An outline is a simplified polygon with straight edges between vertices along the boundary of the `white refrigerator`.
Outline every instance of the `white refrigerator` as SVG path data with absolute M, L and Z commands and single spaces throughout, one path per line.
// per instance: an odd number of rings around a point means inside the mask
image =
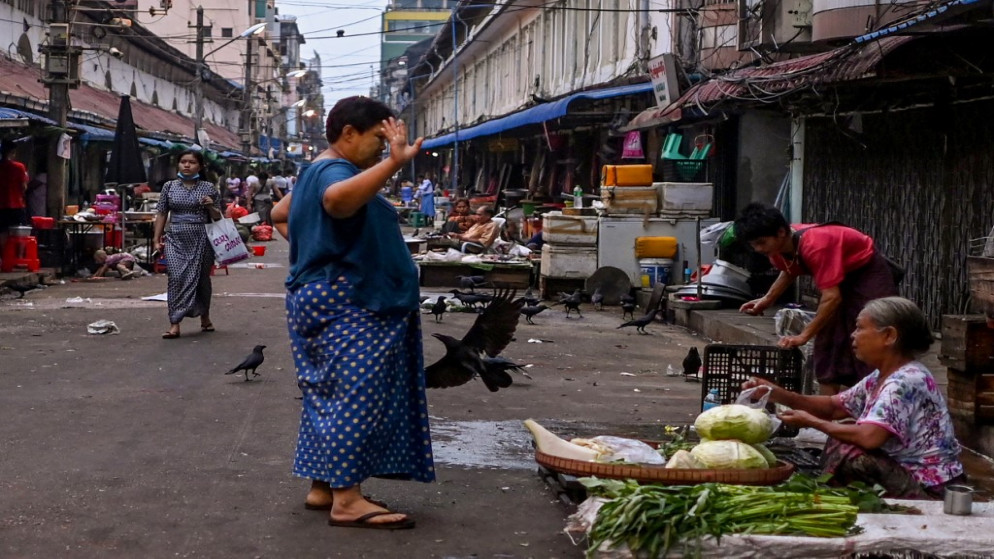
M 599 221 L 598 238 L 598 267 L 611 266 L 625 271 L 630 277 L 634 286 L 641 286 L 641 269 L 635 254 L 635 241 L 637 237 L 648 236 L 675 237 L 679 243 L 671 276 L 671 284 L 683 284 L 683 260 L 687 261 L 692 270 L 696 271 L 697 261 L 696 245 L 697 241 L 697 231 L 696 218 L 688 217 L 677 218 L 661 217 L 646 218 L 634 216 L 602 216 Z M 701 264 L 711 264 L 715 258 L 715 246 L 701 245 Z M 718 218 L 701 218 L 701 230 L 719 222 Z

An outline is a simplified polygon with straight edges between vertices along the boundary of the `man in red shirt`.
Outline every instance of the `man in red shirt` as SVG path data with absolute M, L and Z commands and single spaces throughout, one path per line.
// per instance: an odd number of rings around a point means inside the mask
M 798 347 L 814 339 L 813 358 L 814 371 L 823 395 L 839 393 L 841 386 L 851 386 L 872 372 L 870 367 L 855 359 L 850 338 L 855 328 L 856 317 L 868 301 L 897 294 L 896 284 L 886 261 L 876 250 L 872 238 L 855 229 L 835 224 L 790 226 L 779 210 L 755 202 L 746 207 L 734 224 L 735 237 L 746 242 L 756 251 L 767 256 L 781 274 L 763 297 L 746 303 L 739 309 L 743 313 L 758 315 L 777 301 L 799 275 L 810 275 L 821 296 L 814 319 L 799 335 L 782 337 L 778 345 L 785 348 Z
M 15 149 L 14 143 L 6 142 L 0 148 L 0 241 L 6 242 L 8 227 L 27 224 L 25 194 L 28 182 L 28 175 L 25 165 L 11 158 Z

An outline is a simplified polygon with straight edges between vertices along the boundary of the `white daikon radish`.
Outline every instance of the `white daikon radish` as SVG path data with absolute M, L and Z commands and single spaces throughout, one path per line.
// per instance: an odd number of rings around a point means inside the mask
M 585 461 L 595 461 L 599 455 L 597 451 L 571 443 L 551 433 L 532 419 L 524 420 L 525 427 L 531 432 L 538 450 L 545 454 L 561 458 Z

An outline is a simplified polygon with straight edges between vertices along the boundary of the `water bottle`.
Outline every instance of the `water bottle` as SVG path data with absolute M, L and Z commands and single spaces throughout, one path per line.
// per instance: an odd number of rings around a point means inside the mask
M 692 272 L 691 267 L 690 269 L 689 264 L 686 260 L 683 262 L 684 270 L 684 283 L 689 284 L 691 280 Z
M 573 191 L 573 208 L 583 208 L 583 192 L 580 185 L 576 185 Z
M 708 393 L 704 399 L 702 411 L 706 411 L 713 408 L 720 406 L 719 392 L 717 388 L 712 388 Z

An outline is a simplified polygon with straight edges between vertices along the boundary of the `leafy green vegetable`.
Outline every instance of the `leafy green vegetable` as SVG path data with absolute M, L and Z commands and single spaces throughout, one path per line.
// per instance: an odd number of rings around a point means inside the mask
M 773 452 L 768 449 L 765 445 L 761 444 L 754 444 L 750 445 L 765 458 L 769 467 L 772 468 L 776 467 L 778 462 L 777 458 Z
M 589 535 L 588 556 L 592 556 L 605 543 L 612 546 L 627 544 L 633 553 L 642 553 L 651 558 L 659 558 L 680 547 L 683 553 L 700 556 L 700 541 L 711 536 L 719 540 L 723 535 L 738 533 L 765 534 L 796 534 L 820 537 L 841 537 L 857 532 L 855 524 L 857 512 L 877 512 L 889 506 L 881 500 L 882 488 L 855 484 L 842 488 L 826 486 L 829 476 L 815 478 L 796 474 L 787 481 L 775 487 L 739 486 L 713 483 L 683 486 L 639 485 L 636 481 L 603 480 L 595 478 L 580 479 L 590 494 L 608 499 L 600 509 Z
M 769 467 L 767 459 L 752 446 L 736 440 L 715 440 L 700 443 L 690 451 L 691 455 L 707 468 L 718 469 L 757 469 Z

